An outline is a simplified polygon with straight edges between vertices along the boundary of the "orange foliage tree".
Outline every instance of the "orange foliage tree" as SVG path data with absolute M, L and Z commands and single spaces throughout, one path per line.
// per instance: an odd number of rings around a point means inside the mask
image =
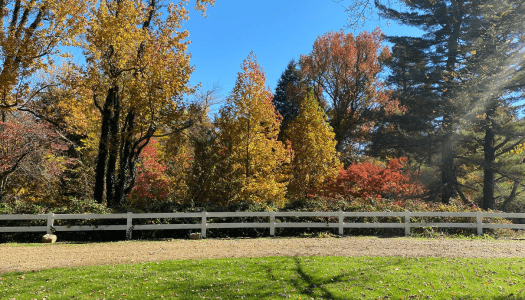
M 351 151 L 357 142 L 361 144 L 373 127 L 374 121 L 374 114 L 378 109 L 383 108 L 396 113 L 399 109 L 397 101 L 392 101 L 377 75 L 381 70 L 381 63 L 390 58 L 391 54 L 388 48 L 382 45 L 381 31 L 377 29 L 370 33 L 363 32 L 354 38 L 353 34 L 346 34 L 342 31 L 338 32 L 330 32 L 317 38 L 309 55 L 302 55 L 300 61 L 303 77 L 311 83 L 318 99 L 327 99 L 329 106 L 328 111 L 329 121 L 335 133 L 336 147 L 339 152 Z
M 390 159 L 388 165 L 384 166 L 377 162 L 352 163 L 348 168 L 340 170 L 339 175 L 335 181 L 330 183 L 326 188 L 325 195 L 330 196 L 336 195 L 349 196 L 353 198 L 360 198 L 364 200 L 373 199 L 378 200 L 384 198 L 394 199 L 406 196 L 416 196 L 423 193 L 423 186 L 412 179 L 412 174 L 403 171 L 403 163 L 407 158 Z
M 227 104 L 220 112 L 220 116 L 217 121 L 222 149 L 220 154 L 228 165 L 228 174 L 223 174 L 223 179 L 233 183 L 230 198 L 223 201 L 235 202 L 242 201 L 265 204 L 271 201 L 279 206 L 284 206 L 287 182 L 287 167 L 291 159 L 291 150 L 281 142 L 277 140 L 280 124 L 280 116 L 276 113 L 272 100 L 272 92 L 265 86 L 266 80 L 264 72 L 257 63 L 253 52 L 243 63 L 234 88 L 227 100 Z

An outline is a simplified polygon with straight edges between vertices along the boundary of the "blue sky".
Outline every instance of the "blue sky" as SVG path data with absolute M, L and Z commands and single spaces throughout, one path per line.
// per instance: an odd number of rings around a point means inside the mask
M 234 86 L 242 62 L 253 49 L 258 61 L 266 73 L 267 83 L 273 91 L 281 74 L 291 59 L 298 59 L 300 55 L 309 53 L 317 37 L 332 30 L 337 31 L 345 27 L 347 20 L 347 16 L 342 3 L 337 3 L 331 0 L 267 0 L 263 1 L 247 0 L 217 0 L 214 7 L 208 7 L 207 18 L 202 17 L 198 11 L 190 10 L 190 18 L 184 28 L 189 30 L 192 43 L 188 49 L 192 56 L 191 63 L 196 68 L 191 79 L 191 84 L 202 83 L 203 89 L 208 89 L 217 81 L 222 88 L 221 96 L 226 97 Z M 386 20 L 369 22 L 362 28 L 356 30 L 346 29 L 345 32 L 357 34 L 363 30 L 370 31 L 379 26 L 384 33 L 388 35 L 400 34 L 417 35 L 417 30 L 411 29 L 404 31 L 398 26 L 394 24 L 387 25 Z

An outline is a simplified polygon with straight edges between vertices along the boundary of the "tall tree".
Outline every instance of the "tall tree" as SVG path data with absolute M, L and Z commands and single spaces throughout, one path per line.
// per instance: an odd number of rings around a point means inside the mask
M 83 16 L 90 1 L 43 1 L 39 0 L 29 1 L 13 0 L 15 1 L 3 0 L 0 4 L 0 111 L 2 115 L 2 121 L 6 121 L 5 112 L 10 109 L 24 106 L 30 102 L 40 89 L 47 84 L 36 82 L 34 75 L 39 71 L 46 71 L 52 62 L 52 55 L 60 54 L 57 47 L 60 43 L 68 45 L 74 36 L 78 34 L 84 26 L 84 20 Z
M 337 143 L 336 149 L 340 152 L 352 152 L 363 140 L 369 133 L 373 123 L 373 116 L 378 107 L 383 106 L 390 110 L 397 107 L 395 101 L 391 101 L 382 83 L 377 76 L 381 69 L 382 63 L 391 57 L 389 49 L 382 45 L 382 32 L 377 29 L 370 33 L 362 32 L 356 38 L 351 34 L 346 34 L 342 31 L 338 32 L 331 32 L 319 37 L 315 42 L 312 51 L 309 55 L 302 55 L 300 61 L 303 75 L 313 86 L 317 100 L 326 97 L 329 104 L 328 113 L 330 124 L 334 130 Z
M 278 81 L 273 100 L 276 110 L 282 117 L 281 126 L 279 136 L 279 140 L 283 141 L 287 140 L 284 136 L 286 130 L 290 122 L 297 116 L 299 107 L 298 100 L 302 98 L 301 96 L 303 88 L 301 82 L 301 72 L 298 68 L 297 63 L 293 60 L 291 60 L 282 74 Z
M 325 113 L 316 100 L 311 91 L 299 104 L 298 116 L 290 123 L 287 134 L 290 140 L 294 155 L 292 162 L 292 178 L 288 188 L 288 193 L 291 198 L 298 198 L 305 197 L 308 192 L 313 193 L 317 192 L 324 184 L 336 178 L 341 167 L 335 147 L 336 143 L 334 133 L 327 121 Z
M 418 0 L 416 1 L 403 1 L 406 5 L 408 11 L 399 11 L 375 1 L 377 7 L 381 12 L 382 16 L 403 24 L 417 27 L 426 32 L 417 45 L 413 45 L 418 52 L 424 53 L 430 63 L 430 71 L 428 78 L 422 77 L 421 84 L 427 83 L 431 103 L 439 102 L 439 110 L 434 122 L 439 125 L 437 133 L 440 141 L 441 201 L 448 204 L 451 198 L 455 196 L 458 190 L 455 159 L 459 142 L 457 133 L 463 121 L 474 103 L 474 99 L 466 92 L 473 87 L 465 84 L 472 76 L 472 69 L 467 65 L 475 48 L 476 40 L 482 38 L 481 31 L 490 29 L 485 27 L 484 17 L 488 14 L 493 14 L 487 8 L 496 3 L 492 1 L 469 1 L 465 0 L 441 1 Z M 397 44 L 408 45 L 413 38 L 397 36 L 389 39 Z
M 468 173 L 460 174 L 459 182 L 472 197 L 480 200 L 480 206 L 484 209 L 499 209 L 508 211 L 511 204 L 523 190 L 521 179 L 525 166 L 522 162 L 524 158 L 525 153 L 517 153 L 513 151 L 517 145 L 525 140 L 524 131 L 525 122 L 519 115 L 519 110 L 510 103 L 493 102 L 490 106 L 480 109 L 476 119 L 471 122 L 470 128 L 461 131 L 462 138 L 465 142 L 463 147 L 458 150 L 458 158 L 464 163 Z
M 189 55 L 186 51 L 188 32 L 180 30 L 182 24 L 188 17 L 185 0 L 175 4 L 171 3 L 166 7 L 167 11 L 160 13 L 161 4 L 158 0 L 138 1 L 107 1 L 94 8 L 90 16 L 87 31 L 82 46 L 87 59 L 84 84 L 91 88 L 93 100 L 101 115 L 100 136 L 95 171 L 94 199 L 101 203 L 105 198 L 108 206 L 115 206 L 124 203 L 125 197 L 133 188 L 136 174 L 136 165 L 142 151 L 152 138 L 174 133 L 189 127 L 192 121 L 187 118 L 186 110 L 182 105 L 182 96 L 193 91 L 188 85 L 189 77 L 193 69 L 189 63 Z M 205 4 L 215 2 L 211 0 L 197 0 L 197 6 L 203 8 Z
M 522 126 L 522 122 L 517 115 L 524 105 L 518 105 L 523 99 L 523 94 L 525 90 L 524 73 L 524 53 L 525 41 L 523 37 L 523 26 L 525 26 L 525 5 L 521 2 L 511 0 L 485 3 L 478 8 L 481 17 L 475 21 L 478 29 L 474 31 L 471 39 L 473 48 L 470 52 L 467 64 L 469 71 L 464 89 L 474 101 L 469 116 L 484 134 L 483 143 L 483 159 L 478 165 L 483 168 L 484 175 L 482 203 L 483 209 L 495 209 L 495 202 L 496 174 L 504 175 L 511 180 L 519 178 L 515 173 L 501 168 L 501 166 L 510 167 L 508 163 L 498 164 L 504 161 L 499 156 L 509 157 L 508 152 L 514 147 L 525 140 L 522 130 L 515 130 Z
M 435 121 L 439 110 L 439 103 L 434 96 L 431 89 L 430 74 L 430 60 L 426 54 L 421 51 L 420 43 L 425 43 L 421 38 L 391 39 L 394 43 L 392 50 L 392 59 L 387 64 L 391 71 L 385 82 L 392 88 L 391 98 L 398 100 L 404 110 L 404 114 L 388 114 L 380 111 L 371 140 L 368 153 L 373 156 L 386 157 L 406 156 L 411 161 L 415 160 L 419 163 L 431 163 L 431 159 L 436 152 L 437 141 L 435 135 L 437 128 Z
M 272 92 L 265 86 L 266 78 L 264 73 L 257 63 L 253 52 L 243 63 L 234 88 L 227 100 L 226 106 L 221 109 L 219 117 L 216 122 L 220 133 L 220 142 L 224 147 L 224 154 L 227 158 L 229 174 L 224 174 L 226 180 L 234 183 L 228 201 L 233 202 L 244 201 L 264 204 L 271 202 L 279 206 L 284 205 L 285 201 L 286 187 L 288 183 L 288 167 L 292 154 L 290 149 L 277 139 L 281 120 L 272 102 Z

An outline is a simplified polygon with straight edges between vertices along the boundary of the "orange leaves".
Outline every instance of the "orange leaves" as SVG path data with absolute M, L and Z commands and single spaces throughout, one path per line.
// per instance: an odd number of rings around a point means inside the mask
M 351 34 L 345 34 L 344 31 L 328 33 L 319 37 L 314 43 L 312 51 L 309 55 L 302 55 L 300 62 L 304 77 L 308 79 L 318 92 L 316 96 L 320 97 L 321 95 L 329 100 L 330 104 L 329 110 L 330 122 L 334 130 L 338 144 L 338 150 L 343 150 L 343 143 L 349 143 L 350 138 L 359 135 L 355 128 L 372 121 L 373 114 L 380 107 L 386 107 L 389 111 L 397 112 L 395 102 L 389 103 L 389 96 L 382 83 L 377 76 L 381 69 L 381 62 L 385 60 L 390 59 L 391 55 L 387 47 L 382 45 L 381 31 L 377 29 L 370 33 L 362 32 L 356 38 Z
M 151 7 L 154 2 L 133 1 L 110 1 L 105 5 L 100 5 L 90 16 L 85 41 L 82 46 L 87 57 L 86 85 L 96 89 L 99 94 L 99 99 L 104 99 L 109 86 L 120 86 L 119 97 L 123 99 L 122 110 L 134 110 L 139 117 L 136 121 L 147 125 L 153 121 L 161 123 L 178 116 L 177 105 L 183 94 L 193 91 L 187 84 L 192 71 L 189 61 L 190 57 L 187 52 L 187 40 L 188 32 L 180 30 L 182 23 L 188 19 L 188 11 L 184 8 L 184 3 L 170 4 L 165 15 L 160 14 L 157 7 Z
M 403 166 L 402 164 L 407 158 L 400 158 L 398 159 L 391 159 L 387 166 L 383 166 L 378 162 L 374 162 L 352 163 L 346 170 L 342 168 L 336 181 L 331 183 L 326 190 L 328 193 L 361 198 L 365 200 L 371 199 L 380 199 L 384 197 L 392 198 L 419 194 L 423 192 L 423 186 L 416 182 L 413 182 L 410 174 L 402 171 Z

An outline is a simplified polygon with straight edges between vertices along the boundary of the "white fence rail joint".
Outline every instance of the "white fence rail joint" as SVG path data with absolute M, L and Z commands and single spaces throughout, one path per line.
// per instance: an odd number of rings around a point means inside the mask
M 337 228 L 339 235 L 343 235 L 345 228 L 405 228 L 405 235 L 409 236 L 412 228 L 428 227 L 469 228 L 475 229 L 478 235 L 483 235 L 483 229 L 494 228 L 525 229 L 525 224 L 499 224 L 483 223 L 484 218 L 525 218 L 525 213 L 502 213 L 470 212 L 347 212 L 340 211 L 332 212 L 210 212 L 203 211 L 196 213 L 134 213 L 130 212 L 117 214 L 55 214 L 21 215 L 17 214 L 5 215 L 0 215 L 0 221 L 35 220 L 47 220 L 47 226 L 15 226 L 9 227 L 0 225 L 0 232 L 43 232 L 50 233 L 68 231 L 122 230 L 126 232 L 126 238 L 131 239 L 133 230 L 199 229 L 203 238 L 205 238 L 207 229 L 234 228 L 269 228 L 271 237 L 275 235 L 275 228 Z M 91 225 L 69 226 L 54 226 L 56 220 L 65 220 L 67 219 L 83 220 L 92 219 L 126 219 L 126 225 Z M 175 219 L 188 218 L 200 218 L 200 223 L 190 224 L 163 224 L 133 225 L 133 219 L 161 219 L 163 218 Z M 440 218 L 457 217 L 473 218 L 477 221 L 470 223 L 430 222 L 419 221 L 413 222 L 410 218 L 424 218 L 427 217 L 436 217 Z M 241 222 L 233 223 L 221 223 L 209 222 L 216 218 L 242 218 L 245 217 L 268 217 L 268 223 L 261 222 L 245 223 Z M 364 217 L 396 217 L 400 219 L 400 223 L 364 222 L 344 222 L 345 218 L 362 218 Z M 284 217 L 330 217 L 338 222 L 283 222 L 279 219 Z

